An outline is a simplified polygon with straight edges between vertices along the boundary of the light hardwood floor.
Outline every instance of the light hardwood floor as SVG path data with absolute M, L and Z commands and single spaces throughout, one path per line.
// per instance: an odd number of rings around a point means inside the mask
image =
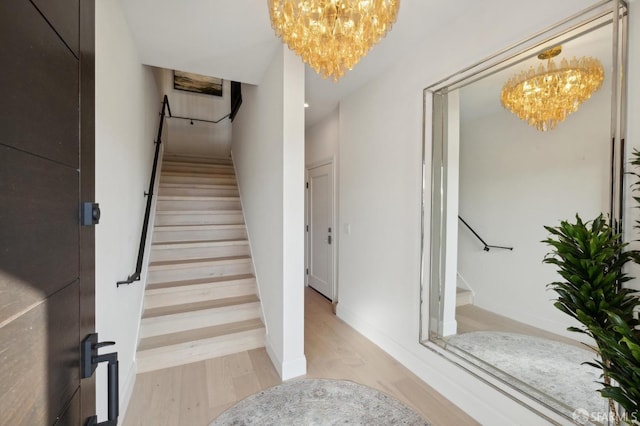
M 487 331 L 508 332 L 522 334 L 552 340 L 586 349 L 587 347 L 579 341 L 538 328 L 529 325 L 478 307 L 473 305 L 465 305 L 456 307 L 456 319 L 458 327 L 458 334 L 462 334 L 477 331 Z
M 219 414 L 247 396 L 267 388 L 282 383 L 263 348 L 241 353 L 138 375 L 132 398 L 123 423 L 124 426 L 152 425 L 186 425 L 191 426 L 206 425 Z M 326 378 L 350 380 L 376 388 L 402 401 L 416 410 L 434 425 L 478 425 L 475 421 L 371 342 L 333 315 L 330 303 L 311 289 L 305 291 L 305 354 L 307 358 L 307 378 Z

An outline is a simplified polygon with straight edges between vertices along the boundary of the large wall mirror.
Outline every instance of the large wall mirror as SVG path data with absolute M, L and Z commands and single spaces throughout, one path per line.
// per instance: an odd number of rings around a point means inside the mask
M 621 219 L 624 182 L 624 84 L 626 41 L 626 3 L 606 0 L 468 69 L 425 89 L 425 188 L 432 187 L 423 200 L 423 250 L 421 342 L 543 414 L 550 412 L 571 421 L 578 409 L 594 412 L 607 412 L 605 400 L 596 392 L 599 370 L 580 364 L 593 359 L 594 354 L 566 328 L 577 324 L 553 306 L 554 293 L 545 289 L 547 284 L 557 280 L 556 268 L 541 261 L 551 249 L 541 241 L 549 236 L 544 226 L 555 226 L 578 215 L 587 221 L 602 213 Z M 582 103 L 578 93 L 571 103 L 564 104 L 556 80 L 573 85 L 569 80 L 579 78 L 583 87 L 589 85 L 586 78 L 598 79 L 597 73 L 603 72 L 601 83 L 594 83 L 595 90 Z M 557 93 L 536 108 L 555 108 L 556 120 L 542 119 L 543 111 L 517 112 L 517 105 L 538 92 Z M 525 87 L 510 109 L 501 104 L 501 92 L 510 80 Z M 555 71 L 585 67 L 588 74 L 575 75 Z M 560 118 L 558 109 L 567 113 Z

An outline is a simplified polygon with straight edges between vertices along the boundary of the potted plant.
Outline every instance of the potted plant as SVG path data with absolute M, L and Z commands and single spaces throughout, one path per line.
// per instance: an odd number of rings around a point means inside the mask
M 615 402 L 619 403 L 628 414 L 640 413 L 638 406 L 640 399 L 640 336 L 635 328 L 639 323 L 633 312 L 640 302 L 633 289 L 624 288 L 623 284 L 631 279 L 624 271 L 625 264 L 638 257 L 637 252 L 626 250 L 627 244 L 623 242 L 621 236 L 602 215 L 591 221 L 585 222 L 576 214 L 576 223 L 563 222 L 557 227 L 544 227 L 552 236 L 543 241 L 554 249 L 544 259 L 545 263 L 556 265 L 563 280 L 548 284 L 559 296 L 553 305 L 581 323 L 581 327 L 569 327 L 568 330 L 585 334 L 594 339 L 599 359 L 589 364 L 602 369 L 604 388 L 599 391 L 608 401 L 615 423 L 619 424 L 621 420 L 615 408 Z M 634 421 L 627 415 L 625 421 Z

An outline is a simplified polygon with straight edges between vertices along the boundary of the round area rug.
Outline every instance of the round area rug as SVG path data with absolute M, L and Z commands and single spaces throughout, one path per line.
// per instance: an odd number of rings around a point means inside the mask
M 406 425 L 425 426 L 429 425 L 422 417 L 396 399 L 369 387 L 348 381 L 317 379 L 304 379 L 281 384 L 248 397 L 226 411 L 213 421 L 209 426 L 246 425 L 336 425 L 340 424 L 361 425 Z
M 460 334 L 447 338 L 447 349 L 469 359 L 465 354 L 469 354 L 496 369 L 495 374 L 515 387 L 520 389 L 544 403 L 568 414 L 577 409 L 585 409 L 589 412 L 599 412 L 606 411 L 606 400 L 596 391 L 601 388 L 600 370 L 582 363 L 595 360 L 597 354 L 578 347 L 551 340 L 513 333 L 485 331 Z

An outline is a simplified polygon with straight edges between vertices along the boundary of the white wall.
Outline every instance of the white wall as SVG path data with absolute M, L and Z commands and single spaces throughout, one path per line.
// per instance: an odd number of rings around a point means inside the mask
M 590 220 L 609 210 L 610 162 L 610 127 L 611 105 L 610 72 L 603 87 L 553 131 L 539 132 L 503 108 L 485 117 L 461 121 L 460 159 L 460 215 L 490 244 L 515 247 L 513 251 L 494 249 L 485 253 L 480 242 L 461 223 L 458 243 L 458 271 L 473 290 L 475 305 L 549 331 L 575 338 L 580 336 L 565 329 L 576 323 L 549 302 L 557 295 L 545 286 L 558 279 L 557 268 L 541 262 L 551 247 L 540 242 L 550 236 L 543 226 L 558 226 L 561 220 L 574 221 L 577 212 L 583 220 Z M 460 91 L 464 118 L 466 93 L 464 88 Z
M 325 117 L 315 124 L 305 129 L 305 166 L 307 170 L 327 162 L 332 161 L 333 176 L 331 180 L 333 183 L 333 217 L 331 222 L 335 224 L 334 228 L 339 227 L 339 219 L 336 214 L 339 210 L 337 191 L 339 152 L 339 108 L 337 107 Z M 339 232 L 334 232 L 333 236 L 332 253 L 333 275 L 332 279 L 333 283 L 333 301 L 336 302 L 339 298 L 339 286 L 337 282 L 337 276 L 338 262 L 337 255 L 339 244 Z M 309 268 L 310 257 L 309 242 L 309 233 L 305 231 L 305 269 Z M 309 208 L 309 191 L 305 190 L 305 217 L 308 225 L 310 223 Z M 306 181 L 308 182 L 308 176 L 305 176 Z
M 192 126 L 189 121 L 175 118 L 168 118 L 165 151 L 169 153 L 228 158 L 230 154 L 232 122 L 227 118 L 218 123 L 210 123 L 194 121 Z M 173 70 L 154 68 L 154 73 L 159 84 L 162 95 L 167 94 L 173 115 L 215 121 L 230 113 L 230 80 L 223 80 L 223 96 L 221 97 L 178 90 L 173 88 Z
M 308 167 L 325 161 L 334 159 L 338 155 L 339 121 L 339 112 L 337 108 L 319 122 L 305 130 L 305 165 Z
M 288 49 L 280 47 L 259 86 L 243 85 L 243 104 L 234 120 L 232 150 L 259 289 L 267 332 L 267 351 L 283 380 L 306 374 L 306 360 L 304 356 L 304 292 L 304 237 L 303 233 L 304 201 L 304 67 Z
M 339 283 L 340 293 L 339 316 L 375 342 L 449 399 L 483 424 L 500 425 L 525 424 L 547 424 L 545 420 L 418 343 L 420 308 L 420 242 L 421 234 L 420 199 L 422 187 L 421 170 L 422 112 L 423 88 L 516 42 L 585 6 L 567 3 L 545 2 L 547 8 L 531 9 L 525 14 L 520 13 L 521 4 L 494 1 L 482 3 L 482 10 L 461 9 L 457 22 L 447 22 L 444 36 L 426 40 L 414 48 L 411 55 L 384 75 L 349 96 L 340 104 L 340 225 L 351 224 L 351 235 L 345 235 L 341 226 Z M 635 39 L 629 75 L 640 73 L 640 41 L 633 27 L 640 27 L 640 17 L 630 12 L 632 35 Z M 640 139 L 640 123 L 630 123 L 629 142 L 633 134 Z M 639 100 L 629 110 L 629 117 L 640 114 Z M 632 83 L 631 97 L 640 98 L 640 86 Z M 630 7 L 637 7 L 637 0 Z
M 119 358 L 121 420 L 124 415 L 132 391 L 136 373 L 135 358 L 146 271 L 141 281 L 116 289 L 116 282 L 127 278 L 135 269 L 145 203 L 144 193 L 147 189 L 153 157 L 154 141 L 157 132 L 160 97 L 150 68 L 141 65 L 132 41 L 119 1 L 97 1 L 96 7 L 96 201 L 101 204 L 101 222 L 96 228 L 96 329 L 101 341 L 114 340 L 117 346 L 102 350 L 117 350 Z M 98 371 L 97 388 L 97 407 L 100 421 L 106 420 L 107 385 L 105 367 L 101 366 Z

